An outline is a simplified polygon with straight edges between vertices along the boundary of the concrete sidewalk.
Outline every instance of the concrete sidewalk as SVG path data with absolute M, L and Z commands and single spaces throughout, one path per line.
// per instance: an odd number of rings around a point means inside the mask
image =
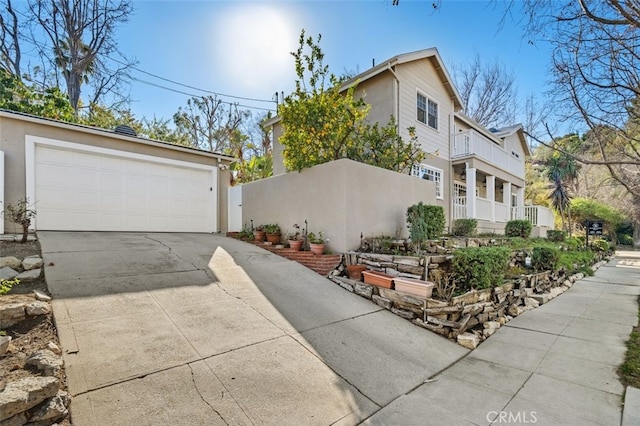
M 441 337 L 421 329 L 362 298 L 348 292 L 302 266 L 246 243 L 214 235 L 39 232 L 48 286 L 53 295 L 53 310 L 64 353 L 69 390 L 73 397 L 71 412 L 74 425 L 234 425 L 251 424 L 302 425 L 357 424 L 407 393 L 469 353 L 465 349 Z
M 595 275 L 577 282 L 570 290 L 546 304 L 514 319 L 467 356 L 429 381 L 384 407 L 364 423 L 371 425 L 425 424 L 440 425 L 534 424 L 541 425 L 621 425 L 623 387 L 616 373 L 617 367 L 623 362 L 626 349 L 625 343 L 638 320 L 638 296 L 640 292 L 640 252 L 620 252 L 615 259 L 597 271 Z

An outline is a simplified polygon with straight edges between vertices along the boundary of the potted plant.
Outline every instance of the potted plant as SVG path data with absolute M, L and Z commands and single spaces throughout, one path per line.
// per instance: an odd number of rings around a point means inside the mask
M 253 230 L 254 240 L 258 242 L 262 242 L 265 238 L 265 234 L 263 225 L 257 225 Z
M 275 224 L 266 224 L 268 225 L 264 225 L 264 231 L 266 235 L 267 241 L 275 245 L 280 243 L 281 231 L 279 225 Z
M 288 244 L 292 250 L 297 251 L 301 250 L 302 245 L 303 241 L 300 230 L 300 226 L 297 224 L 293 224 L 293 231 L 289 232 L 287 235 Z
M 358 281 L 361 281 L 362 277 L 362 272 L 366 270 L 368 270 L 367 269 L 366 265 L 359 264 L 356 264 L 352 265 L 346 265 L 347 272 L 349 276 L 350 279 Z
M 308 234 L 307 238 L 309 239 L 310 249 L 313 254 L 320 255 L 324 254 L 325 245 L 327 240 L 325 240 L 324 235 L 321 230 L 317 235 L 312 232 Z

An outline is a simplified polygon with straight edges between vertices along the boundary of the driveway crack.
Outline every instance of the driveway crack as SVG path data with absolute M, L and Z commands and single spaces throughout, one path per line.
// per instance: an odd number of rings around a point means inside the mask
M 203 402 L 208 405 L 213 412 L 227 425 L 230 425 L 227 421 L 218 410 L 215 409 L 204 397 L 199 389 L 197 384 L 196 381 L 194 372 L 192 367 L 191 364 L 188 364 L 189 368 L 191 372 L 192 381 L 194 386 L 194 388 L 200 397 Z
M 146 234 L 145 233 L 144 237 L 159 244 L 168 249 L 169 253 L 173 255 L 179 259 L 190 264 L 197 270 L 203 270 L 200 268 L 194 263 L 187 259 L 185 259 L 180 256 L 175 252 L 172 249 L 172 248 L 161 241 L 153 238 Z

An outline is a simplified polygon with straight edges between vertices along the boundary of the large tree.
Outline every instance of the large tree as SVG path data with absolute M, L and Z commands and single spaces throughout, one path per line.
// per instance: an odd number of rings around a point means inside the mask
M 184 134 L 190 142 L 192 146 L 198 148 L 213 152 L 223 153 L 232 150 L 232 145 L 237 143 L 237 137 L 236 133 L 242 123 L 248 116 L 248 112 L 239 110 L 237 104 L 229 104 L 214 96 L 206 96 L 204 97 L 194 97 L 188 100 L 186 108 L 180 108 L 173 118 L 178 131 Z
M 118 102 L 126 98 L 123 85 L 128 78 L 128 69 L 134 64 L 119 53 L 115 37 L 117 26 L 127 21 L 132 11 L 131 0 L 29 0 L 25 2 L 17 2 L 10 0 L 0 0 L 0 67 L 20 79 L 26 77 L 40 80 L 41 87 L 58 87 L 65 91 L 77 117 L 82 95 L 86 106 L 101 103 L 111 96 Z
M 484 62 L 477 53 L 472 59 L 465 63 L 456 64 L 452 68 L 454 81 L 464 104 L 464 113 L 485 127 L 500 127 L 514 124 L 516 120 L 516 113 L 518 105 L 518 100 L 514 73 L 509 71 L 505 65 L 497 60 L 493 62 Z
M 518 12 L 526 29 L 526 34 L 532 44 L 542 40 L 552 44 L 553 84 L 552 93 L 560 119 L 585 130 L 584 142 L 596 150 L 590 150 L 593 154 L 576 153 L 571 154 L 584 164 L 601 165 L 606 167 L 611 176 L 640 204 L 640 129 L 637 125 L 640 121 L 640 109 L 637 104 L 640 97 L 640 0 L 619 1 L 615 0 L 594 1 L 582 0 L 553 1 L 549 0 L 526 0 L 522 2 L 509 2 L 509 12 Z

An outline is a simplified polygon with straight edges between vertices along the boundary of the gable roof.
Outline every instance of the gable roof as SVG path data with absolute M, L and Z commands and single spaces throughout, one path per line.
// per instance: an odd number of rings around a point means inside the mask
M 522 145 L 525 155 L 529 156 L 531 155 L 531 151 L 525 137 L 524 133 L 524 129 L 522 124 L 517 124 L 509 126 L 498 129 L 491 129 L 491 132 L 496 136 L 500 138 L 505 138 L 517 134 L 518 138 Z
M 454 109 L 463 108 L 462 98 L 455 87 L 453 81 L 448 72 L 437 49 L 434 47 L 426 49 L 397 55 L 375 66 L 352 78 L 343 83 L 342 91 L 354 85 L 367 80 L 379 74 L 388 70 L 394 66 L 427 58 L 430 59 L 447 91 L 454 104 Z
M 430 48 L 398 55 L 384 61 L 346 81 L 342 84 L 341 91 L 346 90 L 351 87 L 374 77 L 384 72 L 390 71 L 397 65 L 424 59 L 430 59 L 447 91 L 454 104 L 454 109 L 463 109 L 463 104 L 462 99 L 453 82 L 438 52 L 436 47 Z M 272 125 L 280 121 L 280 117 L 277 115 L 266 121 L 262 124 L 268 126 Z

